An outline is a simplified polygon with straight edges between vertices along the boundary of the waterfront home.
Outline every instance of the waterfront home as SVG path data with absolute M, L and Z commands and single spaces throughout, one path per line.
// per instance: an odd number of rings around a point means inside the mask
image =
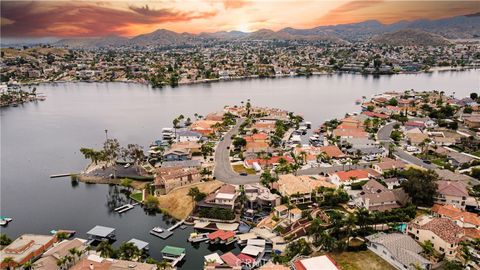
M 333 188 L 336 186 L 329 182 L 326 178 L 322 177 L 304 176 L 296 176 L 292 174 L 287 174 L 285 175 L 279 175 L 279 180 L 272 185 L 283 197 L 289 197 L 292 203 L 297 204 L 310 203 L 312 198 L 312 192 L 316 192 L 318 188 L 322 187 Z
M 153 185 L 155 189 L 155 195 L 157 196 L 164 195 L 168 193 L 172 190 L 179 187 L 192 184 L 197 183 L 201 180 L 201 176 L 199 170 L 196 168 L 174 167 L 162 167 L 156 169 L 154 184 Z
M 163 160 L 166 161 L 175 161 L 190 160 L 192 155 L 191 154 L 190 150 L 182 149 L 170 149 L 166 151 L 165 151 L 163 155 Z
M 7 263 L 2 261 L 0 263 L 0 268 L 4 269 L 11 267 L 17 267 L 29 261 L 32 261 L 41 256 L 44 251 L 53 246 L 57 239 L 56 236 L 46 235 L 27 234 L 23 234 L 17 238 L 11 243 L 5 247 L 0 251 L 0 258 L 4 259 L 8 257 L 12 258 L 12 261 Z
M 185 248 L 170 246 L 166 245 L 161 251 L 163 259 L 168 261 L 172 267 L 173 267 L 184 258 L 186 254 L 185 252 Z
M 258 121 L 253 124 L 252 125 L 250 129 L 258 131 L 260 133 L 266 133 L 268 134 L 274 131 L 275 129 L 275 121 Z
M 403 161 L 394 159 L 387 158 L 383 158 L 381 162 L 374 164 L 373 164 L 372 168 L 379 173 L 382 174 L 392 170 L 403 170 L 406 166 L 406 165 Z
M 449 204 L 443 205 L 435 204 L 431 209 L 434 216 L 438 217 L 447 218 L 455 222 L 459 226 L 463 228 L 469 228 L 480 229 L 480 219 L 479 215 L 461 209 Z
M 220 122 L 223 121 L 224 115 L 225 113 L 222 111 L 218 112 L 213 112 L 206 115 L 205 120 L 214 121 Z
M 197 142 L 201 140 L 202 136 L 202 134 L 198 132 L 187 130 L 182 130 L 177 132 L 177 140 L 180 142 Z
M 455 258 L 459 244 L 465 235 L 465 231 L 453 221 L 447 218 L 440 218 L 424 215 L 416 218 L 407 224 L 407 233 L 421 243 L 423 243 L 429 239 L 432 243 L 434 248 L 441 254 L 445 254 L 445 257 L 450 260 Z
M 195 154 L 196 153 L 201 153 L 201 147 L 202 145 L 200 143 L 192 141 L 185 141 L 183 142 L 178 142 L 171 145 L 170 148 L 172 150 L 176 150 L 183 151 L 183 152 Z
M 281 203 L 281 196 L 277 194 L 271 192 L 269 188 L 257 183 L 258 184 L 248 184 L 244 186 L 244 192 L 247 199 L 246 204 L 247 208 L 264 210 L 269 212 L 273 207 L 275 207 Z
M 340 139 L 355 138 L 368 138 L 369 136 L 369 134 L 362 129 L 356 128 L 348 128 L 344 129 L 336 128 L 337 129 L 333 130 L 332 135 L 335 137 L 339 137 Z
M 268 143 L 266 142 L 255 142 L 251 141 L 253 142 L 247 142 L 245 149 L 245 152 L 248 154 L 252 154 L 264 152 L 271 152 L 271 150 Z
M 57 261 L 60 259 L 65 257 L 70 254 L 70 250 L 75 249 L 81 253 L 80 258 L 84 257 L 84 253 L 87 248 L 86 244 L 86 240 L 77 238 L 70 240 L 65 240 L 55 245 L 51 248 L 46 251 L 33 265 L 33 269 L 40 270 L 44 270 L 57 269 Z
M 468 192 L 467 187 L 464 182 L 448 181 L 441 180 L 437 182 L 437 193 L 435 197 L 435 203 L 440 204 L 448 204 L 453 205 L 460 209 L 464 210 L 466 205 L 467 200 L 469 196 Z
M 295 259 L 291 264 L 292 268 L 295 270 L 320 270 L 318 269 L 325 270 L 340 270 L 340 269 L 336 263 L 330 256 L 326 255 L 325 255 L 313 257 L 308 258 L 300 257 Z
M 330 181 L 337 186 L 344 185 L 350 185 L 353 183 L 355 183 L 363 181 L 368 180 L 371 175 L 367 170 L 359 169 L 354 169 L 356 170 L 345 171 L 341 171 L 333 173 L 329 175 Z
M 358 207 L 363 207 L 370 211 L 377 211 L 381 212 L 388 211 L 393 209 L 398 208 L 405 204 L 407 200 L 407 196 L 405 192 L 401 189 L 390 190 L 375 180 L 371 179 L 366 183 L 362 187 L 362 191 L 355 200 Z
M 204 120 L 200 120 L 193 122 L 190 128 L 191 128 L 192 131 L 200 133 L 204 136 L 207 136 L 212 134 L 215 133 L 216 129 L 213 127 L 217 124 L 221 123 L 220 121 Z
M 156 270 L 157 266 L 154 264 L 150 264 L 133 261 L 121 260 L 117 259 L 103 258 L 95 254 L 90 254 L 89 256 L 77 261 L 78 262 L 69 269 L 72 270 L 90 270 L 94 269 L 101 270 L 111 270 L 124 269 L 145 270 Z
M 397 269 L 415 269 L 416 264 L 423 269 L 431 269 L 432 263 L 421 255 L 423 249 L 417 242 L 405 234 L 395 233 L 388 234 L 381 232 L 366 237 L 368 249 L 372 251 Z
M 212 208 L 216 207 L 225 208 L 233 210 L 237 203 L 238 193 L 234 185 L 225 184 L 218 189 L 214 192 L 207 195 L 205 199 L 197 203 L 197 207 L 202 208 Z

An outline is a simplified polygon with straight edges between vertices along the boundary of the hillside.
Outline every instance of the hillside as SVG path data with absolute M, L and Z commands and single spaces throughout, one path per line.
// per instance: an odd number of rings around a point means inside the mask
M 397 31 L 386 33 L 373 37 L 368 41 L 374 44 L 380 44 L 400 46 L 414 45 L 421 46 L 443 46 L 451 44 L 447 39 L 439 35 L 431 33 L 418 29 L 403 29 Z

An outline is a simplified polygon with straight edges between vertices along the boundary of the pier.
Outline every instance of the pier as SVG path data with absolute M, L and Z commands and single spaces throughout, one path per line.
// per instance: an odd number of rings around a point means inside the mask
M 186 221 L 184 220 L 182 220 L 178 222 L 166 230 L 168 231 L 172 231 L 181 225 Z
M 134 203 L 132 204 L 126 204 L 121 206 L 114 209 L 115 212 L 122 213 L 126 212 L 134 208 L 134 206 L 138 205 L 138 203 Z
M 56 174 L 50 175 L 50 178 L 55 178 L 68 177 L 74 174 L 75 173 L 65 173 L 61 174 Z

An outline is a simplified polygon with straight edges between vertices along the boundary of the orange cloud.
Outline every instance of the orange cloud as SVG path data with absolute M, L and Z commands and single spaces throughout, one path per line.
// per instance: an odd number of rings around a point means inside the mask
M 247 1 L 243 0 L 223 0 L 223 4 L 226 9 L 232 9 L 241 8 L 247 5 L 248 3 Z
M 122 35 L 130 35 L 143 33 L 142 28 L 146 28 L 164 23 L 173 22 L 183 22 L 198 19 L 208 18 L 216 15 L 216 12 L 182 12 L 170 9 L 151 9 L 148 5 L 141 7 L 130 6 L 128 9 L 121 9 L 89 2 L 79 2 L 75 3 L 69 2 L 11 2 L 1 1 L 1 12 L 2 24 L 1 28 L 2 36 L 101 36 L 113 34 Z M 125 31 L 125 29 L 137 29 L 140 32 L 134 33 Z M 132 24 L 137 27 L 132 28 Z M 9 23 L 5 24 L 4 21 Z
M 351 13 L 354 13 L 366 8 L 369 8 L 384 2 L 384 0 L 373 0 L 369 1 L 359 0 L 355 0 L 346 3 L 330 11 L 315 22 L 316 24 L 325 25 L 329 24 L 346 23 L 351 22 L 357 20 L 357 18 L 353 17 Z

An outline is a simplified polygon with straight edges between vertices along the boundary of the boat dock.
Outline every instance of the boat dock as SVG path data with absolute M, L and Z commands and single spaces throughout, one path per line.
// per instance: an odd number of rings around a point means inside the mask
M 50 178 L 57 178 L 64 177 L 68 177 L 74 174 L 75 173 L 64 173 L 62 174 L 58 174 L 50 175 Z
M 122 213 L 126 212 L 134 208 L 134 206 L 138 205 L 140 203 L 134 203 L 132 204 L 126 204 L 121 206 L 114 209 L 115 212 Z
M 172 231 L 181 225 L 186 221 L 184 220 L 182 220 L 178 222 L 166 230 L 168 231 Z
M 166 239 L 173 235 L 173 229 L 174 231 L 177 227 L 182 226 L 185 221 L 186 220 L 181 220 L 169 228 L 165 230 L 161 229 L 163 230 L 161 232 L 153 230 L 156 228 L 150 230 L 150 234 L 159 237 L 163 239 Z

